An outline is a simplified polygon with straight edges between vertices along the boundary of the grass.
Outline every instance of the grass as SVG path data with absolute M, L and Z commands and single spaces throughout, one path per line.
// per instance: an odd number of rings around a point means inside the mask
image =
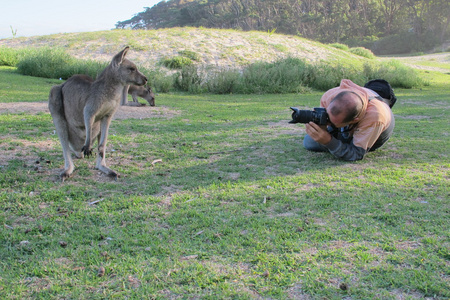
M 0 67 L 0 103 L 17 102 L 25 102 L 48 101 L 48 94 L 50 89 L 53 85 L 61 83 L 61 81 L 53 79 L 46 79 L 29 76 L 24 76 L 17 73 L 16 69 L 11 67 L 4 67 Z
M 76 160 L 75 176 L 64 183 L 57 181 L 63 163 L 61 150 L 49 113 L 0 113 L 0 130 L 3 134 L 0 144 L 0 244 L 0 299 L 44 299 L 61 298 L 84 299 L 126 298 L 141 299 L 156 298 L 249 299 L 253 298 L 372 299 L 424 298 L 446 299 L 450 296 L 449 281 L 448 187 L 449 161 L 448 152 L 443 145 L 448 144 L 448 75 L 430 72 L 425 74 L 431 84 L 420 90 L 395 89 L 398 101 L 394 109 L 396 120 L 395 133 L 387 145 L 358 162 L 350 163 L 339 161 L 326 154 L 308 152 L 300 145 L 305 131 L 302 126 L 286 124 L 290 117 L 289 105 L 310 109 L 318 104 L 321 93 L 276 95 L 212 95 L 160 94 L 156 104 L 180 113 L 152 119 L 127 119 L 112 121 L 107 154 L 109 165 L 123 176 L 117 181 L 112 181 L 93 169 L 94 159 Z M 1 103 L 46 100 L 50 85 L 60 82 L 18 75 L 11 68 L 1 67 Z

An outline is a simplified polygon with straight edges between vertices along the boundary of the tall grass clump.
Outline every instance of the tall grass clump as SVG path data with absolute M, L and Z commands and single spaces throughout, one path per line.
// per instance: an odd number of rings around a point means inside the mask
M 341 65 L 330 65 L 326 63 L 322 62 L 323 63 L 318 63 L 311 66 L 311 75 L 308 82 L 304 83 L 308 86 L 315 89 L 323 91 L 333 88 L 339 85 L 340 81 L 345 78 L 345 79 L 349 79 L 358 84 L 364 84 L 365 79 L 362 75 L 362 70 L 360 71 L 355 68 Z
M 347 45 L 339 43 L 332 43 L 334 44 L 330 44 L 328 45 L 334 48 L 346 51 L 349 51 L 349 47 Z
M 410 88 L 422 86 L 428 84 L 419 75 L 417 71 L 411 68 L 406 66 L 397 60 L 391 60 L 386 62 L 382 62 L 381 64 L 370 64 L 366 63 L 364 66 L 364 76 L 369 80 L 378 78 L 382 78 L 388 81 L 393 87 L 402 88 Z
M 296 93 L 302 91 L 304 88 L 304 82 L 308 82 L 311 75 L 311 70 L 309 65 L 303 60 L 296 58 L 285 58 L 272 63 L 261 62 L 250 65 L 243 71 L 242 77 L 242 81 L 239 92 L 246 93 Z
M 338 86 L 342 79 L 349 79 L 362 86 L 370 79 L 383 78 L 390 82 L 393 87 L 410 88 L 425 84 L 414 70 L 405 66 L 398 61 L 379 63 L 367 63 L 361 68 L 354 66 L 334 65 L 324 62 L 309 64 L 299 58 L 285 58 L 272 63 L 260 62 L 249 65 L 242 70 L 224 69 L 220 70 L 214 69 L 204 70 L 193 65 L 185 66 L 179 71 L 173 75 L 173 87 L 169 87 L 169 80 L 167 75 L 160 77 L 155 82 L 162 80 L 166 85 L 161 91 L 177 90 L 193 93 L 200 93 L 207 92 L 215 94 L 280 94 L 306 92 L 312 89 L 324 91 Z
M 200 61 L 201 59 L 201 55 L 193 51 L 189 50 L 182 50 L 177 53 L 183 57 L 185 57 L 190 59 L 194 61 Z
M 62 49 L 60 48 L 51 48 L 48 47 L 37 49 L 28 53 L 18 62 L 17 67 L 19 73 L 25 75 L 48 78 L 58 79 L 60 78 L 65 80 L 75 74 L 84 74 L 95 78 L 107 65 L 108 63 L 89 60 L 79 60 L 71 56 Z
M 218 70 L 209 72 L 207 77 L 206 86 L 207 91 L 214 94 L 228 94 L 237 92 L 239 86 L 241 81 L 241 79 L 239 71 L 230 69 L 231 70 Z
M 182 56 L 177 56 L 175 57 L 162 59 L 161 64 L 166 67 L 170 69 L 181 69 L 186 66 L 189 66 L 193 64 L 193 62 L 190 58 Z
M 20 60 L 22 60 L 24 56 L 25 56 L 33 50 L 31 50 L 26 48 L 18 49 L 11 48 L 7 47 L 0 47 L 0 66 L 7 66 L 16 67 Z
M 74 74 L 68 74 L 68 66 L 72 66 L 76 60 L 62 49 L 45 47 L 32 52 L 25 56 L 17 65 L 19 73 L 25 75 L 48 78 L 60 78 L 65 79 Z
M 177 72 L 174 76 L 174 86 L 177 90 L 184 91 L 192 93 L 200 93 L 204 92 L 203 84 L 204 82 L 203 78 L 204 74 L 194 65 L 190 65 L 182 67 L 181 71 Z
M 375 57 L 375 56 L 372 51 L 363 47 L 353 47 L 355 48 L 351 48 L 348 50 L 349 52 L 354 54 L 360 56 L 370 59 L 374 59 Z
M 149 84 L 152 88 L 154 92 L 161 93 L 165 93 L 169 92 L 174 89 L 173 88 L 174 80 L 172 75 L 170 75 L 158 68 L 154 69 L 142 68 L 140 66 L 141 73 L 145 74 L 149 81 Z

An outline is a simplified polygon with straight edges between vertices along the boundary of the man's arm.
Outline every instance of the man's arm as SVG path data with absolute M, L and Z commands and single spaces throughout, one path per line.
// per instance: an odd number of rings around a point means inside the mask
M 344 160 L 349 161 L 361 160 L 367 152 L 364 148 L 358 147 L 351 143 L 345 143 L 333 137 L 329 134 L 327 130 L 312 122 L 306 124 L 306 133 L 313 139 L 317 142 L 325 146 L 329 151 L 332 154 L 336 157 Z
M 332 154 L 336 157 L 348 161 L 354 161 L 363 159 L 365 155 L 368 151 L 360 147 L 354 146 L 353 142 L 345 143 L 333 137 L 329 143 L 324 145 L 329 151 Z

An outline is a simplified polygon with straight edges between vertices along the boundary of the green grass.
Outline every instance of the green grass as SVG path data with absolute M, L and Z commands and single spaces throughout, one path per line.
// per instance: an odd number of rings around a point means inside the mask
M 371 50 L 361 47 L 353 47 L 355 48 L 350 48 L 348 51 L 356 55 L 357 55 L 368 58 L 369 59 L 374 59 L 375 57 Z
M 17 102 L 26 102 L 47 101 L 50 89 L 54 85 L 62 83 L 63 82 L 55 79 L 46 79 L 29 76 L 20 75 L 15 68 L 2 66 L 4 67 L 0 67 L 0 103 Z
M 302 125 L 288 125 L 291 105 L 307 109 L 318 105 L 321 93 L 274 95 L 212 95 L 160 94 L 155 101 L 175 114 L 151 119 L 114 120 L 111 125 L 107 156 L 108 165 L 123 176 L 114 182 L 93 169 L 95 159 L 75 160 L 76 170 L 73 177 L 61 184 L 57 177 L 63 165 L 61 148 L 49 113 L 0 113 L 0 208 L 0 299 L 107 299 L 118 298 L 147 299 L 151 298 L 250 299 L 254 298 L 289 299 L 378 299 L 423 298 L 446 299 L 450 297 L 449 278 L 449 198 L 448 115 L 448 75 L 429 72 L 423 74 L 431 84 L 420 89 L 396 89 L 398 101 L 394 108 L 396 127 L 393 137 L 384 147 L 370 154 L 362 161 L 351 163 L 339 161 L 324 153 L 310 153 L 301 146 L 304 129 Z M 51 85 L 60 82 L 18 75 L 13 69 L 2 67 L 0 71 L 0 102 L 25 102 L 46 100 Z M 105 276 L 98 276 L 99 267 L 105 268 Z

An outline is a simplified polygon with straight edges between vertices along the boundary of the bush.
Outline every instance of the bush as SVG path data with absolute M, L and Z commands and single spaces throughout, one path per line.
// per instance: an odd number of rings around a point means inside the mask
M 340 65 L 330 65 L 324 62 L 312 65 L 311 78 L 307 83 L 308 86 L 315 89 L 325 91 L 331 88 L 337 87 L 342 79 L 349 79 L 358 84 L 364 84 L 366 79 L 362 76 L 363 72 L 353 67 L 347 67 Z
M 25 56 L 17 65 L 19 73 L 26 75 L 48 78 L 59 78 L 66 79 L 74 74 L 71 71 L 69 66 L 74 65 L 75 59 L 61 49 L 53 48 L 41 48 Z
M 329 46 L 339 49 L 346 51 L 349 51 L 349 47 L 347 45 L 339 43 L 332 43 L 334 44 L 329 44 Z
M 304 88 L 303 83 L 308 82 L 310 75 L 310 68 L 303 60 L 296 58 L 288 58 L 286 59 L 282 59 L 273 63 L 255 63 L 249 66 L 243 71 L 242 77 L 242 84 L 239 92 L 248 93 L 296 93 L 302 91 Z
M 175 88 L 181 91 L 185 91 L 193 93 L 199 93 L 203 92 L 202 83 L 203 85 L 203 79 L 202 74 L 198 71 L 197 67 L 190 65 L 183 67 L 181 71 L 176 73 L 174 76 L 174 84 Z
M 354 54 L 357 55 L 370 59 L 374 59 L 375 57 L 371 50 L 361 47 L 355 47 L 349 49 L 349 52 Z
M 180 56 L 175 56 L 177 57 L 170 58 L 166 58 L 162 60 L 161 64 L 166 67 L 170 69 L 182 69 L 183 67 L 192 65 L 193 63 L 191 59 L 186 57 Z
M 380 78 L 387 80 L 391 85 L 392 87 L 405 88 L 410 88 L 422 86 L 428 84 L 419 77 L 418 73 L 413 69 L 404 65 L 400 62 L 396 60 L 392 60 L 387 62 L 383 62 L 380 64 L 374 65 L 366 64 L 364 67 L 364 74 L 367 79 L 368 80 Z
M 201 60 L 201 56 L 197 53 L 193 51 L 187 50 L 182 50 L 177 53 L 182 56 L 188 58 L 194 61 L 199 61 Z
M 21 60 L 17 64 L 18 72 L 24 75 L 58 79 L 67 79 L 73 75 L 78 74 L 84 74 L 94 78 L 109 64 L 96 61 L 88 61 L 78 60 L 66 53 L 63 49 L 57 48 L 50 48 L 46 47 L 27 52 Z
M 149 81 L 148 85 L 150 85 L 153 91 L 153 92 L 158 93 L 156 92 L 166 93 L 170 91 L 173 87 L 173 76 L 169 75 L 168 76 L 165 72 L 160 69 L 150 69 L 139 67 L 139 70 L 144 74 L 145 74 Z
M 236 70 L 219 70 L 221 71 L 210 72 L 208 75 L 208 79 L 206 83 L 207 88 L 208 92 L 215 94 L 229 94 L 237 91 L 240 83 L 240 73 Z
M 154 90 L 154 92 L 158 92 L 165 93 L 170 92 L 173 86 L 173 78 L 170 76 L 163 76 L 161 77 L 156 78 L 152 81 L 153 83 L 152 87 Z
M 0 47 L 0 65 L 3 66 L 7 66 L 16 67 L 18 63 L 25 55 L 31 51 L 32 50 L 24 49 L 16 49 L 5 47 Z

